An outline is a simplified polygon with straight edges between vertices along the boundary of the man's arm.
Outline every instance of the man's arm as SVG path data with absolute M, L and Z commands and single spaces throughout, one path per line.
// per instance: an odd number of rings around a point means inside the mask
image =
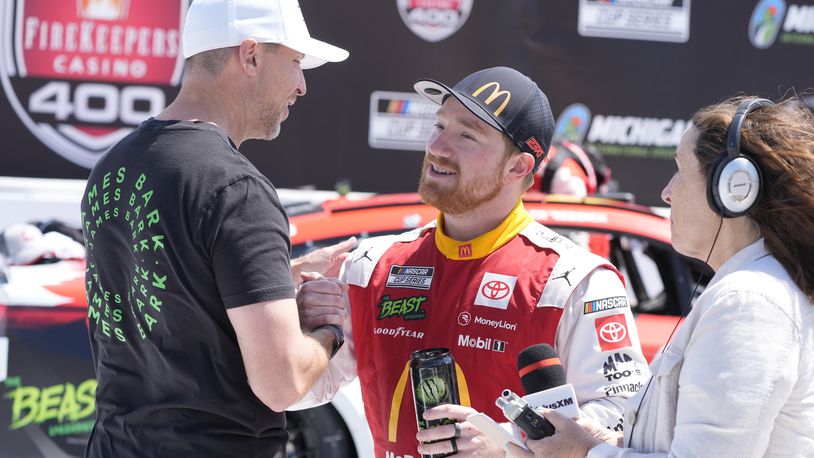
M 201 217 L 195 232 L 198 244 L 209 256 L 219 292 L 231 324 L 235 330 L 249 383 L 255 395 L 272 410 L 283 411 L 306 392 L 326 367 L 333 344 L 334 334 L 332 330 L 313 325 L 304 332 L 301 327 L 291 279 L 289 229 L 284 210 L 273 188 L 261 178 L 249 175 L 232 183 L 213 195 Z M 329 313 L 338 313 L 337 303 L 316 304 Z M 318 320 L 331 320 L 324 313 Z
M 330 361 L 327 369 L 304 396 L 297 402 L 286 410 L 299 410 L 314 407 L 331 401 L 342 386 L 346 385 L 357 377 L 357 372 L 354 341 L 350 315 L 351 310 L 346 286 L 342 295 L 344 323 L 342 327 L 346 343 Z M 314 281 L 305 281 L 297 291 L 297 295 L 300 306 L 300 314 L 304 322 L 317 319 L 309 311 L 317 311 L 319 307 L 311 307 L 313 303 L 326 302 L 321 298 L 326 288 Z M 346 274 L 352 258 L 347 257 L 338 281 L 342 285 L 346 285 Z
M 302 333 L 299 323 L 297 305 L 294 299 L 282 299 L 227 309 L 228 316 L 236 332 L 249 383 L 255 395 L 272 410 L 280 412 L 285 410 L 305 394 L 328 366 L 334 335 L 329 329 L 319 328 L 308 334 Z
M 610 429 L 618 430 L 622 428 L 623 407 L 627 400 L 645 384 L 650 374 L 646 360 L 642 353 L 637 331 L 623 284 L 615 272 L 606 268 L 598 268 L 587 275 L 575 289 L 565 305 L 557 334 L 556 347 L 566 372 L 566 378 L 574 387 L 582 411 Z

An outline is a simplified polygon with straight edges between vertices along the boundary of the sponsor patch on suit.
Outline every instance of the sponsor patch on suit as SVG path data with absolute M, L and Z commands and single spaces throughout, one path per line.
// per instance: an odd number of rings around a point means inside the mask
M 430 289 L 432 282 L 435 268 L 430 266 L 410 266 L 392 265 L 389 272 L 386 286 L 392 288 L 405 288 L 426 290 Z

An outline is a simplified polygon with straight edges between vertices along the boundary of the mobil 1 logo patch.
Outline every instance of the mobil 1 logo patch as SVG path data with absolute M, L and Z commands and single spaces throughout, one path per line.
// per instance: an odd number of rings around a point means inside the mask
M 87 0 L 65 1 L 43 0 L 2 0 L 0 4 L 2 10 L 0 42 L 0 80 L 9 103 L 27 129 L 53 152 L 78 165 L 91 169 L 102 153 L 146 119 L 160 112 L 175 95 L 183 72 L 180 29 L 190 0 Z
M 392 288 L 407 288 L 414 289 L 429 290 L 432 283 L 434 272 L 434 267 L 428 266 L 410 266 L 392 265 L 388 275 L 386 286 Z
M 479 350 L 486 350 L 503 353 L 506 350 L 507 342 L 505 341 L 477 336 L 473 337 L 468 335 L 459 334 L 457 344 L 461 347 L 467 347 Z

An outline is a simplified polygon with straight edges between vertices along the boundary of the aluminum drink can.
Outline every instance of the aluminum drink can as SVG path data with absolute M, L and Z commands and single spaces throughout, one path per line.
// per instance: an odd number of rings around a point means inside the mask
M 418 428 L 420 430 L 447 424 L 453 424 L 455 420 L 446 418 L 434 420 L 424 420 L 423 415 L 424 411 L 441 404 L 460 404 L 457 378 L 455 364 L 448 348 L 432 348 L 412 352 L 410 363 L 411 383 Z M 435 458 L 449 456 L 448 454 L 423 455 L 421 456 Z

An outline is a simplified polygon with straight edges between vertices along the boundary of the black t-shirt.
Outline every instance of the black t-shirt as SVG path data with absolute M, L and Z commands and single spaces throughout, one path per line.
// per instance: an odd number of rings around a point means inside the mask
M 286 441 L 284 414 L 272 411 L 256 398 L 249 386 L 236 335 L 225 312 L 228 308 L 294 296 L 289 264 L 290 247 L 287 218 L 271 183 L 245 158 L 216 126 L 206 123 L 150 120 L 119 142 L 97 163 L 90 175 L 82 205 L 83 228 L 88 250 L 86 279 L 89 305 L 89 330 L 97 377 L 97 420 L 89 442 L 88 457 L 272 457 Z

